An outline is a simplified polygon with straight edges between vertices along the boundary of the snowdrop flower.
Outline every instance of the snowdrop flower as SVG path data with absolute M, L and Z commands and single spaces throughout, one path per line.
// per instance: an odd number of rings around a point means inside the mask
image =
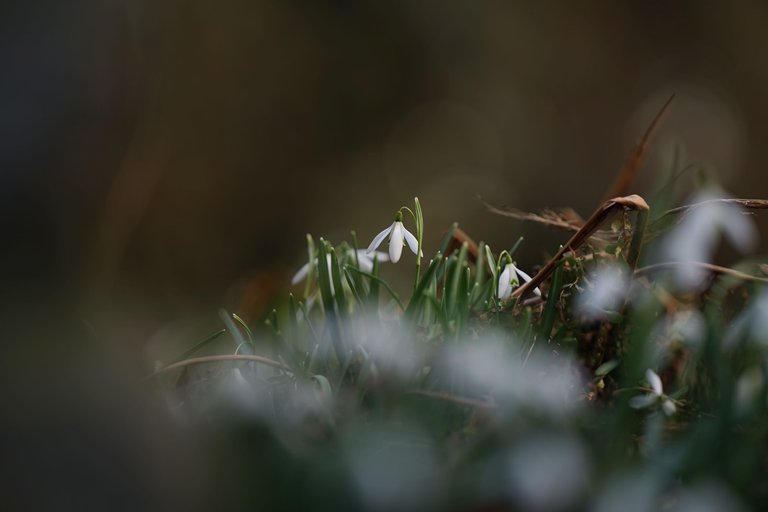
M 297 284 L 305 279 L 309 273 L 310 269 L 312 265 L 317 266 L 318 264 L 318 258 L 314 258 L 313 261 L 308 262 L 303 265 L 292 278 L 291 282 L 292 286 Z M 331 258 L 330 254 L 326 254 L 326 259 L 329 272 L 331 272 Z
M 395 221 L 388 227 L 375 236 L 366 252 L 370 254 L 374 252 L 384 240 L 389 235 L 389 255 L 392 262 L 395 263 L 400 259 L 404 243 L 407 243 L 411 251 L 415 254 L 419 254 L 418 242 L 415 236 L 405 228 L 402 222 L 402 214 L 399 210 L 395 217 Z
M 713 189 L 694 198 L 694 204 L 699 205 L 690 209 L 662 243 L 661 254 L 665 260 L 684 263 L 695 262 L 711 262 L 721 234 L 725 236 L 738 251 L 744 253 L 753 248 L 757 237 L 757 231 L 753 222 L 739 206 L 717 200 L 727 195 L 721 191 Z M 695 265 L 681 265 L 676 271 L 675 276 L 677 283 L 685 288 L 696 289 L 703 283 L 708 272 Z
M 355 254 L 356 256 L 360 271 L 361 270 L 369 273 L 373 271 L 374 264 L 374 260 L 378 260 L 380 262 L 388 262 L 390 259 L 388 254 L 380 251 L 373 251 L 369 252 L 365 249 L 358 249 L 356 252 L 350 249 L 349 251 L 350 257 L 354 262 Z
M 631 280 L 625 268 L 619 265 L 606 265 L 590 273 L 589 278 L 593 283 L 578 295 L 575 306 L 577 311 L 590 319 L 596 319 L 602 317 L 606 311 L 615 311 L 619 309 L 626 299 L 631 289 Z
M 510 263 L 505 265 L 504 270 L 500 273 L 497 291 L 497 296 L 501 301 L 508 299 L 512 293 L 512 292 L 519 284 L 518 276 L 522 278 L 525 282 L 529 282 L 532 278 L 526 273 L 518 268 L 514 264 Z M 533 290 L 536 295 L 541 296 L 541 292 L 538 287 Z M 491 268 L 496 268 L 492 266 Z
M 676 412 L 676 407 L 673 401 L 664 394 L 661 379 L 653 370 L 649 369 L 646 372 L 646 379 L 651 387 L 651 392 L 645 395 L 637 396 L 630 399 L 629 405 L 636 409 L 640 409 L 648 407 L 661 401 L 661 407 L 665 414 L 670 416 Z
M 356 252 L 352 249 L 348 249 L 347 254 L 349 259 L 354 261 L 356 256 L 360 270 L 370 273 L 373 269 L 375 259 L 381 262 L 385 262 L 389 261 L 389 256 L 385 253 L 378 251 L 373 251 L 369 253 L 367 250 L 359 249 Z M 293 277 L 291 283 L 295 285 L 305 279 L 309 273 L 311 264 L 318 265 L 318 259 L 314 258 L 312 262 L 305 263 L 297 272 Z M 330 274 L 331 271 L 331 257 L 329 253 L 325 256 Z

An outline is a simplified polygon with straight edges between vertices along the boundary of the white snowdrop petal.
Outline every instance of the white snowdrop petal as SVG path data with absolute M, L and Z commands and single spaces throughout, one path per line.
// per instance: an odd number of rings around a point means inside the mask
M 531 281 L 532 279 L 528 274 L 517 267 L 514 267 L 516 272 L 526 283 Z M 541 291 L 538 286 L 534 289 L 534 293 L 539 296 L 542 296 Z
M 365 255 L 358 255 L 358 263 L 360 270 L 370 273 L 373 269 L 373 260 L 369 256 Z
M 394 223 L 377 234 L 374 238 L 366 251 L 368 253 L 373 252 L 384 240 L 390 233 L 393 229 L 396 223 Z
M 509 286 L 511 278 L 511 274 L 512 270 L 511 269 L 512 265 L 508 264 L 506 264 L 499 278 L 499 283 L 503 282 L 507 284 L 507 286 Z
M 367 250 L 358 250 L 358 255 L 362 254 L 362 255 L 367 257 L 372 260 L 376 259 L 380 262 L 389 262 L 389 257 L 388 253 L 380 251 L 372 251 L 368 252 Z
M 408 245 L 410 249 L 414 254 L 418 254 L 419 251 L 418 246 L 418 242 L 415 236 L 411 233 L 404 227 L 402 229 L 405 240 Z M 423 256 L 423 253 L 420 255 Z
M 643 394 L 630 398 L 629 403 L 630 407 L 637 409 L 641 409 L 646 408 L 652 405 L 656 402 L 657 398 L 655 395 L 647 394 Z
M 668 399 L 663 401 L 662 405 L 662 409 L 667 416 L 671 416 L 672 415 L 676 412 L 676 408 L 675 403 Z
M 502 300 L 505 300 L 511 293 L 511 288 L 509 280 L 509 270 L 507 265 L 499 277 L 497 291 L 497 297 Z
M 395 222 L 392 229 L 389 246 L 389 253 L 391 261 L 395 264 L 400 258 L 402 253 L 403 243 L 403 227 L 401 222 Z
M 295 285 L 306 278 L 309 272 L 310 264 L 306 263 L 301 267 L 293 277 L 291 281 L 291 285 Z
M 653 370 L 649 369 L 646 372 L 646 379 L 651 386 L 653 390 L 654 394 L 659 395 L 659 396 L 663 394 L 663 389 L 661 379 Z
M 722 214 L 719 219 L 719 223 L 725 235 L 734 246 L 743 253 L 747 252 L 752 249 L 757 238 L 756 229 L 752 220 L 738 207 L 731 205 L 725 205 L 721 208 Z
M 485 254 L 487 262 L 487 263 L 491 273 L 495 278 L 496 276 L 496 265 L 494 261 L 493 262 L 490 249 L 487 245 L 486 248 Z
M 513 267 L 518 275 L 526 282 L 530 282 L 532 279 L 528 274 L 517 267 Z
M 500 278 L 498 285 L 497 293 L 497 297 L 501 300 L 506 300 L 510 295 L 512 290 L 510 285 L 508 281 L 502 280 Z

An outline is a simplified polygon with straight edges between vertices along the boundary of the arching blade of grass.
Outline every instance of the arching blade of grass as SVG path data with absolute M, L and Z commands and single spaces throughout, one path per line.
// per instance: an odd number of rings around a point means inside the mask
M 227 332 L 227 329 L 220 329 L 202 340 L 180 355 L 169 362 L 168 364 L 174 364 L 180 361 L 187 359 L 192 355 L 200 350 L 210 343 L 214 341 Z
M 327 261 L 330 256 L 333 267 L 334 258 L 329 254 L 333 250 L 326 240 L 320 239 L 318 246 L 318 280 L 320 288 L 321 296 L 330 333 L 332 345 L 340 365 L 346 357 L 339 322 L 339 313 L 336 300 L 334 296 L 334 290 L 331 286 L 332 278 L 331 274 L 332 270 L 328 268 Z M 339 295 L 343 294 L 343 290 L 339 287 L 337 291 Z
M 355 299 L 360 307 L 364 307 L 365 303 L 363 299 L 359 294 L 357 284 L 362 283 L 362 279 L 360 279 L 360 274 L 353 273 L 351 270 L 354 267 L 344 267 L 344 276 L 346 281 L 350 288 Z M 357 279 L 354 279 L 356 275 Z
M 457 321 L 457 335 L 463 333 L 466 327 L 469 315 L 470 303 L 469 301 L 471 277 L 471 271 L 469 267 L 465 265 L 463 271 L 459 270 L 458 274 L 462 274 L 459 279 L 459 283 L 455 299 L 455 309 L 454 314 Z
M 405 311 L 405 316 L 412 320 L 415 318 L 424 297 L 424 293 L 432 278 L 435 274 L 442 261 L 442 253 L 438 252 L 430 263 L 426 271 L 425 271 L 416 287 L 408 305 Z
M 219 309 L 219 316 L 228 331 L 232 337 L 237 350 L 246 354 L 253 354 L 252 346 L 243 336 L 235 321 L 233 316 L 229 312 L 224 309 Z
M 372 311 L 378 311 L 379 305 L 379 282 L 378 277 L 380 264 L 378 258 L 374 258 L 372 271 L 369 278 L 368 297 L 368 304 Z
M 460 299 L 461 287 L 467 255 L 467 245 L 465 242 L 461 247 L 458 256 L 449 258 L 448 269 L 446 276 L 443 297 L 443 304 L 448 318 L 453 318 L 457 312 L 458 302 Z
M 554 272 L 545 307 L 542 314 L 542 319 L 540 333 L 543 339 L 549 340 L 556 316 L 558 303 L 562 287 L 563 275 L 563 262 L 561 261 L 557 266 Z
M 291 337 L 293 342 L 295 343 L 298 337 L 298 333 L 297 310 L 296 301 L 292 293 L 290 293 L 288 303 L 288 313 L 287 326 L 289 331 L 288 335 Z
M 253 347 L 254 341 L 253 333 L 245 321 L 239 316 L 234 312 L 230 314 L 234 320 L 242 327 L 248 337 L 248 341 Z
M 458 227 L 458 223 L 453 223 L 451 227 L 447 231 L 441 242 L 438 252 L 443 255 L 445 254 L 454 238 L 454 233 Z
M 524 239 L 524 237 L 520 236 L 512 247 L 508 252 L 511 256 L 513 256 L 522 243 Z
M 356 289 L 360 298 L 367 297 L 368 291 L 362 278 L 363 277 L 359 274 L 356 273 L 350 276 L 354 281 Z M 352 240 L 352 253 L 354 256 L 354 265 L 356 268 L 360 268 L 360 263 L 358 253 L 358 245 L 357 241 L 356 232 L 352 230 L 351 234 Z
M 478 250 L 478 256 L 475 262 L 475 273 L 474 284 L 478 286 L 482 286 L 485 282 L 487 277 L 486 272 L 490 273 L 490 269 L 486 269 L 485 246 L 485 242 L 480 242 Z
M 348 314 L 348 307 L 342 282 L 340 266 L 335 251 L 329 247 L 329 252 L 331 259 L 331 278 L 335 292 L 334 296 L 338 307 L 338 312 L 340 319 L 344 320 Z
M 370 273 L 361 270 L 353 267 L 347 267 L 347 271 L 348 270 L 358 273 L 367 277 L 371 280 L 372 283 L 376 283 L 376 288 L 377 295 L 375 300 L 378 301 L 378 284 L 382 285 L 384 288 L 395 301 L 401 309 L 401 311 L 405 309 L 397 293 L 390 287 L 388 283 L 379 277 Z M 374 268 L 376 270 L 376 262 Z
M 317 267 L 318 275 L 318 283 L 320 290 L 321 302 L 328 316 L 336 317 L 334 293 L 331 286 L 332 280 L 328 266 L 326 262 L 329 256 L 328 251 L 329 248 L 327 242 L 321 238 L 318 245 L 318 263 Z

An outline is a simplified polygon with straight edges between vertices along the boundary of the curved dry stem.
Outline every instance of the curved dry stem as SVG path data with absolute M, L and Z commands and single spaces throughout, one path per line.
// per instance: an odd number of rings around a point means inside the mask
M 652 136 L 660 124 L 663 117 L 668 110 L 676 95 L 672 94 L 659 111 L 647 128 L 639 142 L 635 146 L 627 162 L 622 168 L 613 183 L 604 196 L 604 200 L 608 200 L 609 198 L 626 194 L 636 174 L 644 160 L 648 150 Z
M 713 273 L 727 275 L 742 280 L 755 282 L 768 283 L 768 278 L 763 278 L 725 267 L 713 264 L 702 262 L 662 262 L 637 269 L 634 273 L 637 276 L 653 272 L 653 271 L 678 266 L 694 266 L 708 270 Z
M 237 354 L 235 355 L 222 355 L 204 356 L 183 360 L 172 364 L 162 368 L 147 377 L 150 378 L 166 372 L 185 367 L 199 364 L 234 361 L 246 361 L 259 363 L 289 372 L 293 372 L 290 368 L 282 363 L 262 356 L 252 355 Z
M 521 298 L 524 294 L 538 286 L 553 272 L 561 258 L 567 253 L 577 250 L 602 224 L 618 210 L 623 209 L 635 210 L 645 214 L 649 209 L 647 202 L 640 196 L 634 194 L 626 197 L 617 197 L 605 202 L 601 207 L 596 210 L 579 231 L 575 233 L 531 280 L 513 292 L 510 298 L 517 299 Z

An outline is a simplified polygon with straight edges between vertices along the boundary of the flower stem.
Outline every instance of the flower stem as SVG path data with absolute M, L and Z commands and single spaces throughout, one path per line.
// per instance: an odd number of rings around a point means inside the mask
M 414 291 L 416 288 L 420 279 L 420 272 L 422 248 L 423 236 L 423 216 L 421 206 L 418 197 L 414 197 L 415 214 L 414 219 L 416 224 L 418 248 L 416 256 L 416 274 L 414 284 Z

